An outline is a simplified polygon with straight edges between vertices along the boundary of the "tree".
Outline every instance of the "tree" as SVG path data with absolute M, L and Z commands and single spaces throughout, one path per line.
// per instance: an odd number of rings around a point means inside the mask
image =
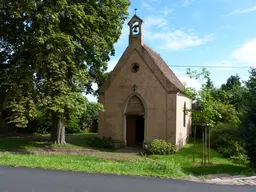
M 247 103 L 248 111 L 245 119 L 244 119 L 241 131 L 242 131 L 243 137 L 245 144 L 245 148 L 247 152 L 250 162 L 251 167 L 256 167 L 256 100 L 255 102 L 256 94 L 256 68 L 252 68 L 250 72 L 250 77 L 248 81 L 247 80 L 246 85 L 249 91 L 247 97 L 243 99 L 248 101 Z
M 101 104 L 93 102 L 90 102 L 89 104 L 88 102 L 87 109 L 86 113 L 83 114 L 80 120 L 81 127 L 84 129 L 85 128 L 90 128 L 93 124 L 95 122 L 99 123 L 98 122 L 98 116 L 99 110 L 100 112 L 103 108 L 103 106 Z
M 3 0 L 0 4 L 0 56 L 4 63 L 10 66 L 9 77 L 11 81 L 7 96 L 4 102 L 6 108 L 10 111 L 8 119 L 8 122 L 20 127 L 26 126 L 29 120 L 35 117 L 36 106 L 38 102 L 41 107 L 46 109 L 52 118 L 52 128 L 51 141 L 60 144 L 65 143 L 65 126 L 67 118 L 72 114 L 80 115 L 86 108 L 87 100 L 82 96 L 82 92 L 92 92 L 91 85 L 98 80 L 106 69 L 109 55 L 114 55 L 114 44 L 118 39 L 121 34 L 122 25 L 128 15 L 127 10 L 129 4 L 128 0 L 97 1 L 71 0 Z
M 234 105 L 236 109 L 240 111 L 244 111 L 244 107 L 245 105 L 244 100 L 243 98 L 248 94 L 247 91 L 246 87 L 242 86 L 242 84 L 238 75 L 235 76 L 231 75 L 227 80 L 226 84 L 223 84 L 220 89 L 219 92 L 222 92 L 222 95 L 225 94 L 225 97 L 223 98 L 219 98 L 223 101 L 221 102 L 228 102 L 228 104 Z
M 218 110 L 216 110 L 216 108 L 217 100 L 212 96 L 211 92 L 213 88 L 212 82 L 210 78 L 210 72 L 203 68 L 201 72 L 196 71 L 192 71 L 188 68 L 187 73 L 188 74 L 190 78 L 199 79 L 201 83 L 202 86 L 200 90 L 196 92 L 196 96 L 194 93 L 193 89 L 186 89 L 186 91 L 190 95 L 194 95 L 194 110 L 192 110 L 192 121 L 195 126 L 195 127 L 198 126 L 202 127 L 202 138 L 203 148 L 202 163 L 204 166 L 206 162 L 205 158 L 206 154 L 207 142 L 208 141 L 208 163 L 210 162 L 210 127 L 216 124 L 217 120 L 219 116 Z M 207 141 L 207 133 L 208 135 L 208 139 Z M 196 132 L 196 128 L 195 129 Z
M 234 88 L 235 87 L 240 87 L 241 85 L 240 77 L 239 77 L 237 73 L 235 76 L 231 75 L 227 80 L 226 84 L 222 84 L 221 89 L 224 90 L 230 90 Z
M 210 77 L 210 73 L 204 67 L 201 72 L 196 71 L 192 71 L 188 68 L 187 74 L 188 74 L 190 78 L 199 79 L 200 79 L 201 85 L 202 86 L 200 90 L 196 92 L 196 96 L 194 96 L 195 100 L 194 99 L 194 104 L 199 110 L 194 111 L 192 114 L 193 123 L 207 124 L 212 125 L 216 123 L 215 119 L 216 120 L 219 114 L 218 113 L 215 107 L 217 102 L 213 96 L 211 94 L 211 90 L 212 86 L 206 86 L 209 84 L 206 82 L 211 82 Z

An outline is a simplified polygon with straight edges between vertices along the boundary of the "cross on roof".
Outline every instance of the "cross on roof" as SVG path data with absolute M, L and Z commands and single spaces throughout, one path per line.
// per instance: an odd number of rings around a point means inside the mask
M 134 10 L 135 12 L 135 16 L 136 14 L 137 8 L 135 8 Z

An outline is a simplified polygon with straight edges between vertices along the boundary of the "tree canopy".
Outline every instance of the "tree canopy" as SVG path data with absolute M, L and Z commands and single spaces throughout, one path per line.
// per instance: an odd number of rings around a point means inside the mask
M 8 112 L 8 123 L 18 127 L 25 127 L 30 119 L 34 118 L 38 107 L 45 108 L 52 116 L 53 125 L 52 140 L 57 143 L 65 143 L 64 135 L 65 121 L 68 115 L 80 114 L 86 107 L 87 100 L 82 96 L 82 92 L 88 93 L 92 91 L 91 87 L 92 83 L 102 80 L 101 76 L 107 68 L 107 63 L 109 56 L 115 54 L 113 45 L 118 39 L 121 33 L 123 23 L 128 15 L 127 11 L 129 4 L 128 0 L 109 0 L 96 1 L 74 0 L 2 0 L 0 3 L 0 56 L 1 66 L 8 66 L 8 73 L 5 74 L 3 83 L 8 84 L 8 88 L 4 100 L 4 104 L 5 108 Z

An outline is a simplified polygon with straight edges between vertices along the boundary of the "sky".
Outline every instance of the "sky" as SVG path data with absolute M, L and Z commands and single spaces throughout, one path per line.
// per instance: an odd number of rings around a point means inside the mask
M 137 8 L 137 15 L 144 21 L 143 28 L 144 43 L 148 45 L 161 55 L 181 81 L 187 84 L 187 86 L 198 88 L 200 87 L 200 82 L 196 80 L 190 80 L 186 73 L 188 66 L 193 70 L 200 70 L 202 66 L 206 68 L 210 71 L 212 80 L 217 87 L 226 82 L 227 78 L 233 75 L 238 74 L 242 80 L 247 80 L 249 76 L 249 72 L 250 67 L 256 67 L 256 0 L 131 0 L 131 4 L 129 8 L 129 17 L 123 27 L 122 34 L 115 46 L 116 55 L 112 57 L 108 64 L 108 71 L 112 71 L 115 66 L 128 45 L 129 28 L 127 24 L 134 14 L 134 9 Z M 86 96 L 91 101 L 96 101 L 96 98 L 91 95 Z

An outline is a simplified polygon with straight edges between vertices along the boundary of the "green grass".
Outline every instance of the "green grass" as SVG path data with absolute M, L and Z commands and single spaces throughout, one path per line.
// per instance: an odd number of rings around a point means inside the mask
M 181 178 L 186 176 L 181 170 L 180 166 L 173 161 L 158 161 L 147 158 L 143 158 L 139 160 L 131 162 L 132 161 L 120 161 L 106 160 L 92 157 L 77 155 L 26 155 L 16 154 L 2 153 L 0 156 L 0 165 L 15 166 L 38 168 L 50 169 L 57 170 L 67 170 L 83 172 L 96 173 L 113 174 L 128 175 L 151 176 L 170 178 Z
M 235 164 L 229 159 L 224 157 L 216 151 L 212 149 L 210 151 L 211 156 L 210 160 L 211 164 L 206 166 L 205 167 L 201 165 L 202 151 L 202 147 L 201 143 L 197 142 L 196 141 L 195 159 L 195 163 L 193 163 L 193 145 L 194 144 L 190 143 L 186 145 L 177 153 L 173 155 L 165 155 L 161 156 L 159 155 L 155 155 L 149 156 L 154 159 L 158 159 L 166 161 L 174 160 L 175 162 L 179 163 L 181 167 L 185 174 L 199 175 L 220 174 L 226 174 L 237 175 L 241 174 L 246 175 L 255 175 L 256 171 L 255 169 L 251 169 L 246 165 L 239 164 Z
M 211 164 L 205 167 L 201 166 L 202 145 L 198 142 L 196 143 L 195 160 L 195 164 L 193 161 L 193 144 L 191 143 L 186 145 L 177 153 L 173 155 L 166 155 L 162 156 L 158 155 L 152 155 L 147 158 L 142 157 L 130 158 L 136 156 L 133 154 L 124 154 L 121 152 L 115 152 L 111 153 L 94 151 L 94 157 L 83 155 L 47 155 L 43 154 L 33 155 L 28 152 L 34 150 L 40 150 L 51 149 L 60 151 L 63 150 L 68 150 L 85 149 L 89 147 L 89 143 L 92 138 L 96 137 L 96 134 L 87 134 L 67 135 L 66 139 L 67 143 L 66 145 L 56 145 L 46 141 L 50 138 L 47 136 L 40 136 L 40 140 L 0 140 L 0 151 L 7 151 L 7 153 L 0 153 L 0 165 L 15 166 L 33 167 L 49 169 L 68 170 L 85 172 L 104 173 L 115 174 L 132 175 L 155 176 L 174 178 L 175 177 L 183 177 L 190 174 L 198 176 L 202 176 L 212 174 L 217 174 L 246 175 L 255 175 L 256 171 L 247 167 L 246 165 L 235 164 L 214 150 L 211 150 Z M 12 151 L 21 150 L 26 152 L 30 155 L 14 154 L 8 153 L 8 151 Z M 120 156 L 123 158 L 112 158 L 114 156 Z M 109 155 L 111 158 L 106 159 Z M 120 159 L 118 161 L 114 159 Z
M 63 145 L 57 145 L 50 142 L 48 142 L 49 138 L 49 136 L 40 136 L 37 138 L 30 140 L 32 139 L 26 139 L 26 137 L 23 138 L 25 139 L 9 139 L 1 140 L 0 143 L 0 150 L 4 151 L 15 150 L 30 150 L 51 149 L 60 149 L 58 150 L 65 149 L 81 149 L 88 148 L 89 144 L 89 142 L 92 138 L 96 137 L 96 134 L 91 134 L 87 133 L 87 134 L 67 135 L 66 136 L 66 140 L 67 144 Z

